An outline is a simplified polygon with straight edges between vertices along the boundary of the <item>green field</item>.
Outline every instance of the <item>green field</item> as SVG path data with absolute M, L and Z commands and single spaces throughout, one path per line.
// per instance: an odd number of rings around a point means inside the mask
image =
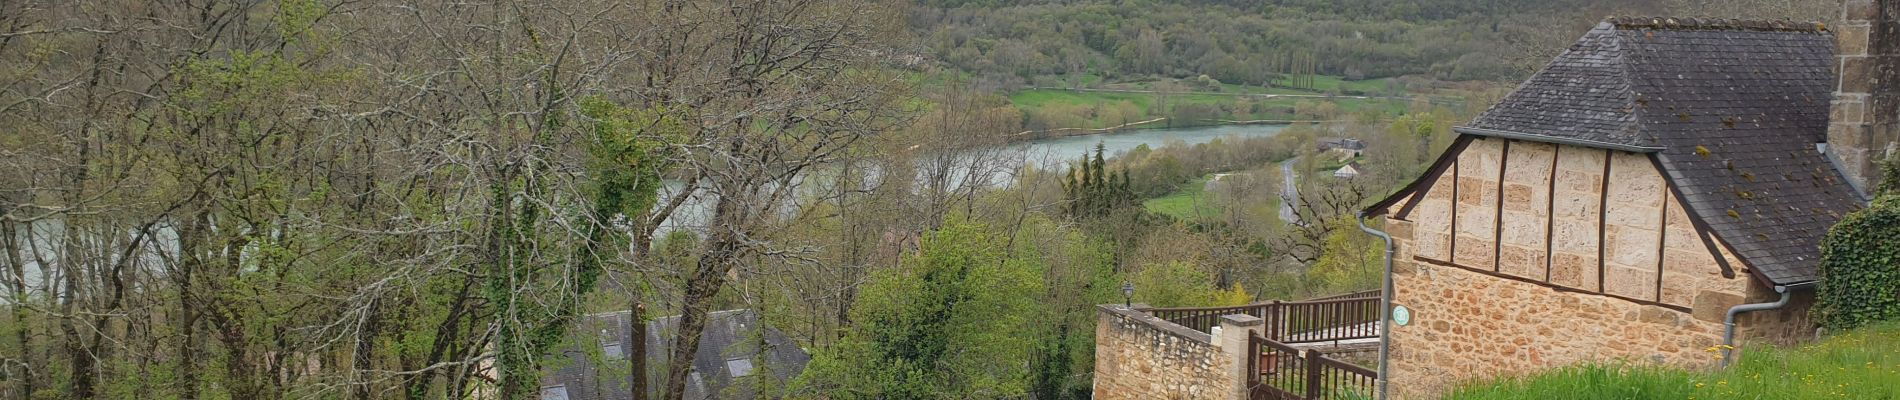
M 1659 367 L 1600 364 L 1576 366 L 1519 379 L 1508 379 L 1468 386 L 1444 398 L 1453 400 L 1530 399 L 1570 399 L 1574 400 L 1619 399 L 1900 399 L 1900 323 L 1889 324 L 1861 329 L 1811 344 L 1788 348 L 1765 348 L 1742 355 L 1736 365 L 1714 372 L 1699 372 Z M 1719 356 L 1719 348 L 1705 350 L 1711 361 Z
M 1108 127 L 1125 122 L 1149 119 L 1167 115 L 1155 109 L 1161 95 L 1149 93 L 1075 91 L 1060 89 L 1032 89 L 1013 92 L 1009 98 L 1011 103 L 1023 111 L 1032 115 L 1049 107 L 1070 110 L 1092 107 L 1108 107 L 1125 102 L 1132 105 L 1139 115 L 1123 117 L 1078 117 L 1081 126 L 1062 125 L 1061 127 L 1092 128 Z M 1304 97 L 1251 97 L 1247 100 L 1262 105 L 1261 111 L 1242 115 L 1223 115 L 1222 118 L 1291 120 L 1311 118 L 1308 116 L 1300 116 L 1290 112 L 1300 103 L 1316 104 L 1326 102 L 1334 103 L 1342 113 L 1354 113 L 1372 106 L 1388 113 L 1396 114 L 1405 111 L 1407 101 L 1392 99 L 1380 99 Z M 1220 105 L 1237 103 L 1243 94 L 1168 94 L 1165 101 L 1172 105 L 1193 104 Z
M 1208 174 L 1184 183 L 1174 192 L 1144 201 L 1142 205 L 1147 210 L 1156 214 L 1165 215 L 1180 221 L 1192 222 L 1207 218 L 1218 217 L 1224 210 L 1212 202 L 1211 194 L 1205 192 L 1206 183 L 1213 178 L 1214 174 Z M 1266 207 L 1277 210 L 1280 200 L 1277 196 L 1268 196 Z M 1270 214 L 1273 218 L 1277 218 L 1277 214 Z
M 1336 88 L 1348 91 L 1354 91 L 1372 94 L 1381 93 L 1386 90 L 1388 79 L 1346 80 L 1343 77 L 1320 75 L 1312 79 L 1315 87 L 1323 92 L 1332 90 Z M 1287 82 L 1279 82 L 1283 85 Z
M 1185 183 L 1181 188 L 1164 196 L 1147 200 L 1143 204 L 1144 208 L 1155 213 L 1169 216 L 1182 221 L 1194 221 L 1204 216 L 1214 216 L 1219 214 L 1220 210 L 1212 204 L 1204 191 L 1205 185 L 1211 178 L 1213 174 L 1209 174 Z
M 1079 105 L 1112 104 L 1124 101 L 1132 103 L 1145 113 L 1151 113 L 1150 108 L 1161 96 L 1150 93 L 1142 93 L 1075 91 L 1059 89 L 1030 89 L 1016 92 L 1010 96 L 1011 102 L 1019 107 L 1028 108 L 1038 108 L 1051 105 Z M 1175 104 L 1215 104 L 1231 102 L 1235 99 L 1235 95 L 1213 94 L 1169 94 L 1166 101 Z M 1286 105 L 1291 106 L 1295 101 L 1286 101 Z

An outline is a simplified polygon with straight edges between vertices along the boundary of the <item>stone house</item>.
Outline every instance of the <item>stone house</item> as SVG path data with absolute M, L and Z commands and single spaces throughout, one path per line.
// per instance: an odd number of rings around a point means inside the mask
M 1360 169 L 1357 163 L 1349 163 L 1339 168 L 1332 173 L 1332 177 L 1339 179 L 1350 179 L 1358 177 L 1361 174 Z
M 1846 165 L 1868 160 L 1866 112 L 1867 95 L 1852 95 L 1860 84 L 1837 78 L 1844 62 L 1835 53 L 1835 33 L 1820 24 L 1654 18 L 1612 18 L 1601 23 L 1501 101 L 1457 131 L 1461 135 L 1422 177 L 1366 210 L 1367 216 L 1382 216 L 1395 245 L 1392 303 L 1410 313 L 1385 332 L 1392 348 L 1384 376 L 1395 397 L 1425 397 L 1469 380 L 1494 378 L 1585 361 L 1619 360 L 1700 368 L 1719 364 L 1732 312 L 1740 343 L 1800 341 L 1816 334 L 1808 317 L 1820 254 L 1818 244 L 1832 224 L 1867 201 L 1860 190 L 1872 168 Z M 1849 24 L 1840 32 L 1844 53 L 1865 52 L 1870 15 L 1856 25 L 1850 0 Z M 1858 132 L 1863 138 L 1842 141 L 1842 131 Z
M 1316 140 L 1317 150 L 1322 151 L 1338 149 L 1357 151 L 1366 149 L 1366 144 L 1361 140 L 1353 138 L 1329 137 L 1323 137 Z

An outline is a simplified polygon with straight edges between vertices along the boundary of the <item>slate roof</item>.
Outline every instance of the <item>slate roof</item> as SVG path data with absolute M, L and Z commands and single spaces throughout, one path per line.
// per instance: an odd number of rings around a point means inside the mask
M 1771 284 L 1797 284 L 1815 280 L 1820 240 L 1841 217 L 1866 203 L 1816 147 L 1825 140 L 1834 83 L 1834 37 L 1820 24 L 1775 21 L 1704 20 L 1661 18 L 1610 18 L 1599 24 L 1537 74 L 1459 131 L 1465 133 L 1651 153 L 1693 215 L 1733 250 L 1759 278 Z
M 756 397 L 755 387 L 781 388 L 801 372 L 811 357 L 782 332 L 759 323 L 756 312 L 742 309 L 711 313 L 694 360 L 694 371 L 689 376 L 684 399 L 747 399 Z M 569 338 L 572 344 L 550 358 L 550 366 L 542 381 L 542 400 L 631 399 L 625 357 L 631 337 L 630 313 L 623 311 L 588 315 L 577 322 Z M 677 336 L 678 315 L 648 321 L 646 341 L 649 398 L 657 398 L 659 383 L 663 380 L 673 338 Z

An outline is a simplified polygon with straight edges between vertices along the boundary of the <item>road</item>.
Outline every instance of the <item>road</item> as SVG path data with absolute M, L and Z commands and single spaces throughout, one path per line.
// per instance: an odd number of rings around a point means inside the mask
M 1281 192 L 1282 202 L 1280 208 L 1280 219 L 1290 224 L 1296 225 L 1300 225 L 1299 217 L 1294 211 L 1293 205 L 1297 202 L 1298 196 L 1296 184 L 1296 175 L 1293 169 L 1293 164 L 1298 160 L 1298 156 L 1282 162 L 1281 167 L 1284 184 Z

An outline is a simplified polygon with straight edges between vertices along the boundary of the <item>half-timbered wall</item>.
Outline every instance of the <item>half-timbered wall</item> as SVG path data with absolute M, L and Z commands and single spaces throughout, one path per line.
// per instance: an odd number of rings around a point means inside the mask
M 1391 208 L 1386 226 L 1396 240 L 1394 302 L 1412 309 L 1411 323 L 1393 329 L 1392 387 L 1397 395 L 1429 396 L 1465 380 L 1515 374 L 1588 360 L 1621 360 L 1697 367 L 1713 363 L 1719 354 L 1708 350 L 1720 341 L 1722 313 L 1736 304 L 1773 300 L 1774 294 L 1748 276 L 1741 263 L 1712 236 L 1699 231 L 1647 154 L 1483 137 L 1472 137 L 1428 184 Z M 1785 341 L 1813 331 L 1805 316 L 1807 299 L 1786 310 L 1745 317 L 1743 334 Z
M 1638 302 L 1660 304 L 1683 312 L 1694 306 L 1694 292 L 1704 285 L 1698 280 L 1713 276 L 1725 281 L 1735 277 L 1732 264 L 1727 274 L 1715 260 L 1713 239 L 1705 241 L 1648 157 L 1642 154 L 1533 142 L 1475 138 L 1424 193 L 1423 200 L 1411 199 L 1399 204 L 1395 218 L 1413 223 L 1415 254 L 1424 261 L 1455 265 L 1501 277 L 1537 283 L 1564 290 L 1594 293 Z

